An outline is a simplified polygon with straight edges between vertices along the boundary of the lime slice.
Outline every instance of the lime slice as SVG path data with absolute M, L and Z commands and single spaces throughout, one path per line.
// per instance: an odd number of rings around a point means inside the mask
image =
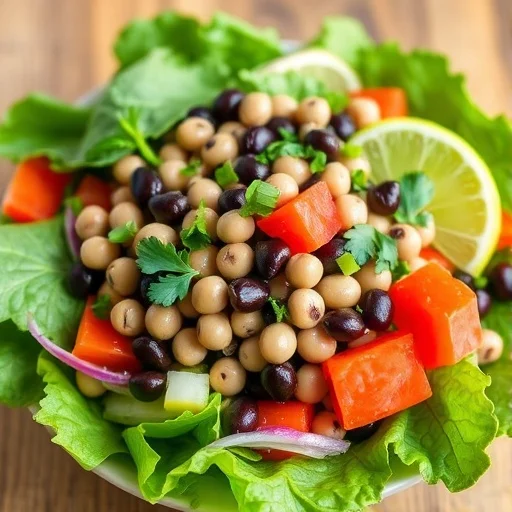
M 353 69 L 344 61 L 338 57 L 324 50 L 318 49 L 309 49 L 287 55 L 273 61 L 258 70 L 263 73 L 284 73 L 290 71 L 295 71 L 299 74 L 316 78 L 324 82 L 328 89 L 336 92 L 341 91 L 349 91 L 361 89 L 361 83 L 359 78 Z
M 424 171 L 435 183 L 435 196 L 428 209 L 434 216 L 436 224 L 436 235 L 434 246 L 459 268 L 477 276 L 486 266 L 495 249 L 501 226 L 501 212 L 499 194 L 489 168 L 472 147 L 456 134 L 432 122 L 413 118 L 401 118 L 380 122 L 355 134 L 350 142 L 362 146 L 371 166 L 374 181 L 396 180 L 409 171 Z

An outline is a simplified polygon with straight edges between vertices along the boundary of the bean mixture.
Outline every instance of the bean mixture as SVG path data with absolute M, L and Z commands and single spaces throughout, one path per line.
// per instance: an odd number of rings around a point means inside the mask
M 354 132 L 381 119 L 379 108 L 372 99 L 353 99 L 343 112 L 332 112 L 328 102 L 322 97 L 309 97 L 299 102 L 286 95 L 271 96 L 257 92 L 246 94 L 231 88 L 221 93 L 210 107 L 197 106 L 167 135 L 159 153 L 163 163 L 155 170 L 137 155 L 126 156 L 113 165 L 112 174 L 116 183 L 110 212 L 98 206 L 86 206 L 77 217 L 75 230 L 82 241 L 81 262 L 74 267 L 69 279 L 71 292 L 80 298 L 92 293 L 110 298 L 110 322 L 118 333 L 133 338 L 133 351 L 144 370 L 130 379 L 130 391 L 140 401 L 155 401 L 165 392 L 167 371 L 174 369 L 209 374 L 211 389 L 233 399 L 227 415 L 230 432 L 246 432 L 256 429 L 258 413 L 255 400 L 262 399 L 281 401 L 295 400 L 317 405 L 312 431 L 342 440 L 345 434 L 334 413 L 320 364 L 339 352 L 366 343 L 390 328 L 394 307 L 387 292 L 393 280 L 389 269 L 378 273 L 372 260 L 352 275 L 343 275 L 336 260 L 345 253 L 343 233 L 357 224 L 368 224 L 396 241 L 399 259 L 408 262 L 411 272 L 426 264 L 419 251 L 431 244 L 436 233 L 433 219 L 423 228 L 391 221 L 400 201 L 400 183 L 392 181 L 371 185 L 367 191 L 354 192 L 353 179 L 355 172 L 371 173 L 369 163 L 363 156 L 348 156 L 341 150 Z M 257 228 L 255 216 L 241 216 L 247 189 L 256 179 L 270 184 L 279 191 L 276 209 L 281 207 L 320 180 L 326 184 L 335 201 L 342 229 L 334 238 L 313 253 L 294 254 L 280 238 L 270 238 Z M 161 275 L 141 273 L 136 261 L 139 242 L 150 237 L 181 248 L 180 233 L 192 226 L 201 207 L 211 245 L 190 252 L 189 265 L 199 273 L 193 280 L 187 295 L 168 307 L 152 303 L 148 291 Z M 284 154 L 267 164 L 259 157 L 271 143 L 283 139 L 284 131 L 297 136 L 302 144 L 327 155 L 324 171 L 312 173 L 309 159 Z M 135 227 L 133 238 L 121 244 L 108 241 L 108 232 L 130 223 Z M 223 186 L 216 181 L 215 171 L 230 161 L 238 182 Z M 103 393 L 98 383 L 80 374 L 77 387 L 86 395 L 95 397 Z M 490 333 L 481 357 L 493 358 L 503 343 Z M 350 440 L 359 441 L 371 435 L 378 426 L 374 424 L 349 432 Z M 479 307 L 487 309 L 485 291 L 480 292 Z M 271 301 L 286 309 L 280 320 Z

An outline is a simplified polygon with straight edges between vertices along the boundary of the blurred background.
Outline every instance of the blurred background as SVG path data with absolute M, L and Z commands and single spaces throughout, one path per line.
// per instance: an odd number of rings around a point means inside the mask
M 207 20 L 215 10 L 223 10 L 258 25 L 276 27 L 284 38 L 297 39 L 309 38 L 316 32 L 323 17 L 331 14 L 355 16 L 364 22 L 372 36 L 379 41 L 390 39 L 399 41 L 404 48 L 424 47 L 450 55 L 453 69 L 466 74 L 471 95 L 489 114 L 512 113 L 512 0 L 167 0 L 0 0 L 0 112 L 4 111 L 9 104 L 29 91 L 37 89 L 71 101 L 106 81 L 116 68 L 111 47 L 118 30 L 133 17 L 149 17 L 164 9 L 176 9 Z M 116 489 L 92 474 L 87 474 L 57 446 L 53 445 L 44 429 L 31 422 L 29 411 L 11 411 L 0 407 L 0 512 L 116 512 L 160 512 L 168 509 L 150 506 Z M 441 486 L 431 487 L 421 484 L 373 508 L 371 512 L 510 512 L 512 508 L 512 443 L 501 438 L 491 448 L 493 467 L 473 489 L 456 495 L 451 495 Z M 12 166 L 0 161 L 0 192 L 8 179 Z

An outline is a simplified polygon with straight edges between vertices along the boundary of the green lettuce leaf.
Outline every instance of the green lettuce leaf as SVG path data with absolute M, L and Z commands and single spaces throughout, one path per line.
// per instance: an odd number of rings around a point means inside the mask
M 55 433 L 52 442 L 61 446 L 83 467 L 88 470 L 92 470 L 113 454 L 127 452 L 119 427 L 103 419 L 100 403 L 86 398 L 80 394 L 75 385 L 71 372 L 71 377 L 61 369 L 60 365 L 44 353 L 40 358 L 38 364 L 38 371 L 46 384 L 44 391 L 46 396 L 40 401 L 40 409 L 36 414 L 34 418 L 37 422 L 52 429 Z

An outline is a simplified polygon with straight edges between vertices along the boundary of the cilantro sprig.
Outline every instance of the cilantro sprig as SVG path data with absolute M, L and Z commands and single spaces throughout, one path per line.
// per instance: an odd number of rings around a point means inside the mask
M 400 202 L 398 210 L 395 212 L 394 217 L 397 222 L 426 227 L 431 219 L 431 214 L 425 211 L 425 209 L 431 201 L 434 195 L 434 185 L 431 179 L 422 171 L 407 173 L 400 179 Z
M 183 245 L 193 251 L 202 249 L 211 243 L 211 239 L 208 233 L 207 228 L 205 209 L 205 204 L 202 199 L 197 210 L 195 219 L 190 227 L 182 230 L 180 235 Z
M 272 297 L 269 297 L 268 301 L 272 307 L 274 313 L 276 318 L 276 322 L 281 322 L 289 318 L 289 312 L 287 306 L 279 300 Z
M 411 270 L 408 262 L 400 259 L 394 269 L 392 269 L 392 278 L 393 282 L 394 282 L 407 275 L 411 273 Z
M 201 160 L 196 158 L 192 158 L 187 165 L 179 171 L 181 175 L 189 177 L 191 177 L 195 176 L 199 172 L 201 165 Z
M 280 194 L 280 190 L 268 183 L 255 179 L 247 189 L 245 195 L 246 203 L 240 210 L 239 214 L 243 217 L 247 217 L 256 214 L 264 217 L 270 215 L 275 208 Z
M 112 306 L 110 296 L 106 294 L 97 297 L 95 301 L 92 306 L 92 310 L 94 315 L 98 318 L 104 320 L 109 317 L 110 310 Z
M 165 244 L 155 237 L 151 237 L 142 240 L 137 246 L 137 252 L 138 256 L 137 263 L 142 272 L 146 274 L 154 274 L 158 272 L 164 272 L 168 275 L 159 278 L 159 282 L 153 283 L 149 286 L 148 297 L 152 303 L 167 307 L 171 305 L 178 299 L 183 299 L 188 292 L 192 279 L 200 273 L 189 265 L 189 254 L 186 249 L 177 252 L 175 246 L 169 242 Z
M 70 196 L 65 199 L 63 203 L 65 207 L 66 207 L 70 208 L 74 215 L 78 216 L 84 208 L 84 204 L 81 198 L 77 196 Z
M 353 171 L 351 175 L 351 192 L 362 192 L 368 190 L 368 178 L 366 173 L 362 169 L 358 169 Z
M 115 243 L 124 243 L 132 240 L 137 233 L 138 229 L 134 221 L 129 221 L 125 224 L 117 227 L 111 230 L 108 234 L 108 238 L 110 242 Z
M 239 182 L 239 178 L 234 169 L 232 164 L 229 160 L 220 167 L 215 170 L 215 179 L 219 185 L 223 188 L 235 183 Z

